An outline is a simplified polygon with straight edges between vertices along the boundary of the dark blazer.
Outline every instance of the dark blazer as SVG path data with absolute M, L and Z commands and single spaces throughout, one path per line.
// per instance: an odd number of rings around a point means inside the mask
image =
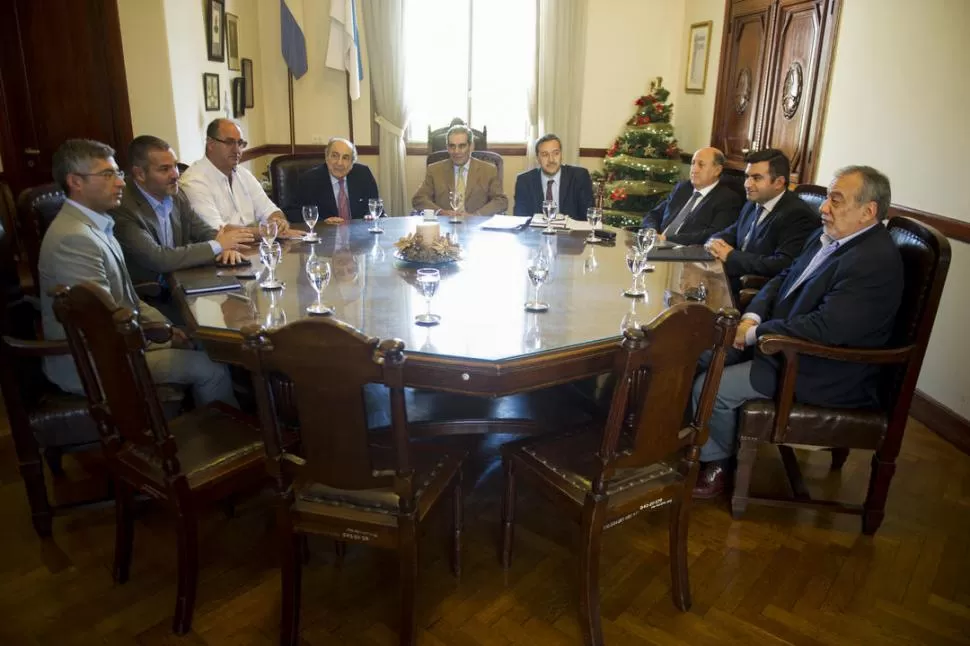
M 880 223 L 837 250 L 804 282 L 787 296 L 788 289 L 798 278 L 820 248 L 820 230 L 812 234 L 802 253 L 793 264 L 766 284 L 751 303 L 746 312 L 758 314 L 763 321 L 757 326 L 757 336 L 779 334 L 834 346 L 861 348 L 881 348 L 889 342 L 904 286 L 903 264 L 898 250 L 886 228 Z M 878 388 L 879 366 L 800 356 L 795 393 L 798 402 L 818 405 L 856 407 L 879 405 Z M 765 393 L 774 392 L 780 361 L 755 351 L 750 379 L 752 386 Z
M 734 248 L 724 263 L 725 273 L 736 281 L 740 276 L 750 274 L 773 277 L 789 266 L 801 251 L 808 236 L 820 226 L 819 214 L 793 193 L 787 191 L 756 230 L 754 238 L 746 250 L 741 250 L 741 246 L 752 227 L 756 225 L 757 204 L 751 201 L 745 203 L 737 220 L 734 224 L 711 237 L 723 239 Z
M 587 209 L 593 205 L 592 185 L 589 173 L 585 168 L 563 164 L 561 168 L 559 198 L 559 212 L 577 220 L 585 220 Z M 514 197 L 514 216 L 531 216 L 542 211 L 541 205 L 545 198 L 545 187 L 540 167 L 517 174 Z
M 723 182 L 719 182 L 693 209 L 676 235 L 671 235 L 666 238 L 671 242 L 684 245 L 703 244 L 713 235 L 727 228 L 736 222 L 744 202 L 738 193 Z M 689 180 L 678 182 L 668 197 L 651 210 L 644 218 L 642 224 L 642 228 L 653 228 L 662 233 L 673 221 L 689 200 L 695 189 Z
M 297 220 L 301 220 L 300 207 L 304 205 L 318 205 L 320 219 L 338 216 L 338 209 L 333 191 L 329 170 L 325 164 L 309 169 L 300 176 L 297 187 L 298 205 L 295 216 Z M 379 197 L 378 187 L 375 178 L 367 165 L 355 163 L 346 177 L 346 185 L 352 218 L 360 219 L 369 213 L 368 201 Z
M 134 283 L 158 281 L 161 275 L 180 269 L 213 263 L 215 255 L 209 241 L 215 239 L 217 232 L 192 208 L 186 195 L 181 190 L 173 197 L 173 209 L 170 216 L 173 233 L 173 248 L 163 247 L 161 240 L 158 217 L 141 191 L 131 181 L 126 184 L 120 206 L 110 212 L 115 222 L 114 233 L 123 250 L 128 270 Z

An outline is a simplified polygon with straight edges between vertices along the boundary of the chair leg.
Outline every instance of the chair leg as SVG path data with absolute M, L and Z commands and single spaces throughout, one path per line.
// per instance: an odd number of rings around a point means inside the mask
M 412 516 L 400 516 L 399 523 L 398 546 L 400 574 L 400 609 L 399 642 L 402 646 L 409 646 L 415 643 L 416 635 L 415 607 L 416 602 L 418 559 L 416 518 Z
M 463 475 L 461 469 L 459 469 L 453 491 L 453 510 L 451 540 L 451 566 L 453 573 L 456 577 L 460 577 L 461 573 L 461 540 L 463 528 L 463 520 L 462 481 Z
M 21 462 L 19 468 L 25 487 L 31 514 L 32 523 L 36 532 L 40 538 L 46 538 L 52 536 L 52 522 L 53 514 L 48 497 L 42 464 L 39 458 L 28 462 Z
M 281 646 L 297 646 L 300 641 L 300 621 L 302 577 L 302 567 L 304 556 L 306 535 L 293 533 L 288 523 L 285 528 L 281 528 L 279 538 L 281 550 L 281 605 L 280 642 Z
M 503 455 L 504 484 L 501 517 L 501 536 L 500 559 L 503 568 L 509 568 L 511 564 L 512 549 L 514 536 L 515 487 L 514 461 L 511 457 Z
M 738 449 L 735 481 L 731 501 L 731 511 L 734 519 L 740 519 L 746 510 L 748 504 L 751 478 L 757 454 L 757 443 L 750 441 L 742 440 Z
M 582 518 L 580 555 L 580 622 L 586 646 L 600 646 L 604 643 L 602 633 L 599 588 L 599 574 L 600 542 L 603 526 L 602 514 L 605 507 L 605 500 L 595 504 L 587 499 Z
M 691 606 L 691 600 L 687 554 L 687 540 L 689 520 L 689 511 L 691 502 L 688 489 L 684 494 L 675 497 L 670 511 L 669 526 L 669 544 L 670 564 L 673 602 L 678 609 L 687 612 Z
M 846 448 L 833 448 L 831 451 L 831 470 L 838 470 L 843 467 L 848 457 L 850 449 Z
M 113 579 L 120 584 L 128 582 L 133 548 L 134 517 L 133 516 L 133 493 L 131 487 L 119 479 L 113 479 L 115 492 L 116 529 L 115 550 L 113 570 Z
M 173 626 L 173 632 L 180 635 L 185 634 L 191 629 L 197 586 L 199 567 L 198 522 L 194 512 L 190 509 L 185 509 L 183 504 L 176 502 L 176 517 L 178 574 L 177 595 Z
M 895 460 L 882 459 L 877 452 L 872 458 L 871 463 L 870 481 L 866 498 L 863 507 L 862 530 L 865 535 L 873 535 L 879 528 L 884 518 L 884 511 L 888 495 L 888 491 L 896 469 Z

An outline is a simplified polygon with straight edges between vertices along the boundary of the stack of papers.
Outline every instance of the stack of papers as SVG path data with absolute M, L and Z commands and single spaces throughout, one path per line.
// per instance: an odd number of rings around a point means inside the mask
M 530 226 L 547 228 L 548 221 L 544 214 L 540 213 L 536 213 L 532 218 Z M 551 228 L 556 229 L 563 229 L 567 228 L 567 224 L 568 216 L 566 218 L 555 220 L 555 218 L 552 222 Z
M 481 225 L 483 229 L 498 230 L 514 230 L 519 229 L 527 225 L 530 219 L 529 216 L 517 216 L 495 215 Z

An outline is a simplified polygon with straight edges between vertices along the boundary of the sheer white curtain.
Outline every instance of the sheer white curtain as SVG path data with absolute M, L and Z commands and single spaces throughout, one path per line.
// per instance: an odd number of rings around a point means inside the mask
M 563 162 L 575 165 L 578 160 L 586 48 L 587 0 L 539 0 L 538 33 L 538 62 L 535 119 L 531 127 L 536 137 L 552 132 L 557 134 L 563 142 Z M 530 151 L 530 162 L 534 161 L 534 152 Z
M 395 216 L 407 215 L 410 211 L 410 200 L 406 192 L 406 178 L 405 169 L 406 155 L 404 134 L 408 119 L 408 113 L 405 101 L 405 76 L 406 62 L 404 42 L 405 35 L 404 20 L 406 0 L 362 0 L 360 4 L 367 34 L 367 46 L 375 112 L 380 131 L 379 138 L 380 154 L 378 163 L 381 192 L 387 212 Z

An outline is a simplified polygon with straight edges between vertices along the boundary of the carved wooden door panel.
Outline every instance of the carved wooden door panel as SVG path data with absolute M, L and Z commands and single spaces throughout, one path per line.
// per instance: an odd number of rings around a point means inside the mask
M 762 139 L 766 145 L 782 150 L 790 158 L 792 171 L 791 181 L 798 183 L 817 153 L 810 145 L 812 132 L 820 126 L 820 107 L 816 99 L 825 95 L 817 86 L 819 71 L 824 55 L 827 59 L 831 47 L 826 48 L 826 34 L 830 32 L 832 0 L 780 0 L 776 20 L 773 62 L 770 68 Z
M 747 151 L 755 147 L 760 137 L 760 110 L 765 92 L 766 65 L 770 55 L 769 51 L 773 0 L 744 0 L 733 5 L 728 35 L 724 41 L 729 44 L 722 48 L 722 55 L 729 57 L 722 63 L 715 111 L 714 144 L 725 153 L 731 166 L 743 168 L 743 160 Z

